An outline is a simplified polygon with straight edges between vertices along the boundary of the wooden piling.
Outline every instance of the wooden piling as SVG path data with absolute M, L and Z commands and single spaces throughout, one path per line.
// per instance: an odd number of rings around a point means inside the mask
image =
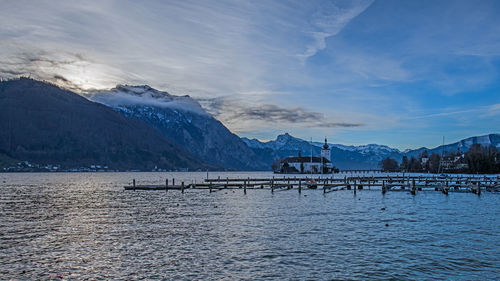
M 181 193 L 184 193 L 184 183 L 182 180 L 181 185 Z
M 298 191 L 300 195 L 301 193 L 302 188 L 301 185 L 301 179 L 299 179 L 298 187 Z
M 414 195 L 416 195 L 416 188 L 415 179 L 413 179 L 412 182 L 411 194 Z
M 247 192 L 247 181 L 245 181 L 244 184 L 244 193 L 246 196 Z

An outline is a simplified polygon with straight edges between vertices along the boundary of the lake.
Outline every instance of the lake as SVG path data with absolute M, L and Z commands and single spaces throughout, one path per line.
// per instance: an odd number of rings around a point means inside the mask
M 272 192 L 268 190 L 248 190 L 246 196 L 241 189 L 210 193 L 205 190 L 167 191 L 124 191 L 123 187 L 136 179 L 138 184 L 163 184 L 167 177 L 188 183 L 201 182 L 207 173 L 26 173 L 0 174 L 0 279 L 109 279 L 245 280 L 365 280 L 369 279 L 390 280 L 418 279 L 489 280 L 500 279 L 500 194 L 484 192 L 479 197 L 470 193 L 451 193 L 447 196 L 435 191 L 419 192 L 414 197 L 408 192 L 389 192 L 383 196 L 379 190 L 339 191 L 323 194 L 322 190 L 305 190 L 300 194 L 295 190 Z M 209 177 L 271 177 L 271 173 L 254 172 L 242 173 L 211 172 Z

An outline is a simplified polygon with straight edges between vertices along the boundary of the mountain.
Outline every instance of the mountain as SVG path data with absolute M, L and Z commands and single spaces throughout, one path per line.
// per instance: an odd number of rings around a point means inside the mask
M 444 153 L 449 152 L 456 152 L 459 148 L 461 152 L 467 152 L 473 144 L 479 144 L 483 146 L 494 146 L 500 149 L 500 134 L 489 134 L 487 135 L 479 136 L 475 136 L 460 140 L 460 141 L 449 144 L 442 145 L 431 149 L 424 147 L 418 149 L 412 150 L 407 150 L 403 153 L 409 157 L 413 156 L 417 157 L 419 154 L 425 150 L 427 150 L 429 154 L 436 153 L 441 154 L 444 150 Z
M 93 102 L 77 94 L 47 83 L 25 78 L 0 82 L 0 142 L 0 153 L 7 159 L 14 159 L 42 164 L 59 164 L 66 168 L 94 165 L 105 165 L 113 169 L 151 169 L 155 167 L 166 169 L 188 168 L 192 169 L 207 168 L 206 164 L 182 148 L 166 139 L 142 121 L 126 117 L 101 104 Z
M 340 169 L 374 169 L 378 168 L 378 163 L 386 157 L 401 158 L 401 153 L 399 150 L 382 145 L 371 144 L 360 146 L 348 146 L 337 144 L 329 144 L 333 164 Z M 313 143 L 297 138 L 286 133 L 277 137 L 276 140 L 264 142 L 254 139 L 242 138 L 257 154 L 263 156 L 267 155 L 267 161 L 271 161 L 274 159 L 283 159 L 290 156 L 297 156 L 300 151 L 303 156 L 310 156 L 312 151 L 313 155 L 319 155 L 322 147 L 324 143 L 313 142 Z
M 356 146 L 348 146 L 340 144 L 329 144 L 333 164 L 340 169 L 376 169 L 380 161 L 388 157 L 395 159 L 400 162 L 403 156 L 416 157 L 425 150 L 430 153 L 435 153 L 442 154 L 443 146 L 439 146 L 431 149 L 424 147 L 417 149 L 402 152 L 397 149 L 389 147 L 385 145 L 372 144 Z M 266 161 L 271 162 L 275 159 L 283 159 L 290 156 L 297 156 L 300 151 L 303 156 L 310 156 L 312 151 L 313 155 L 319 155 L 322 147 L 324 143 L 316 142 L 311 143 L 307 141 L 297 138 L 286 133 L 277 137 L 274 141 L 262 142 L 256 139 L 243 138 L 243 141 L 257 153 L 263 157 L 266 157 Z M 491 145 L 500 149 L 500 134 L 489 134 L 489 135 L 470 137 L 451 144 L 447 144 L 443 147 L 445 152 L 455 152 L 460 147 L 461 152 L 466 152 L 474 144 L 479 144 L 485 146 Z
M 159 91 L 148 86 L 119 86 L 108 91 L 96 91 L 86 95 L 90 100 L 101 103 L 110 107 L 124 116 L 137 119 L 146 122 L 164 137 L 189 151 L 207 163 L 232 170 L 269 170 L 271 164 L 263 160 L 236 135 L 232 133 L 220 122 L 214 118 L 203 109 L 198 102 L 188 96 L 176 96 L 163 91 Z

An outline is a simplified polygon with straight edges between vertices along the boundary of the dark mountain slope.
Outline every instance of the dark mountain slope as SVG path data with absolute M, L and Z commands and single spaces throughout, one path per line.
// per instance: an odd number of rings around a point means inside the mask
M 87 95 L 88 99 L 106 104 L 125 116 L 136 118 L 145 122 L 154 128 L 167 139 L 181 146 L 206 162 L 215 165 L 232 170 L 269 170 L 272 162 L 265 162 L 236 135 L 232 133 L 219 121 L 214 118 L 201 107 L 198 102 L 188 96 L 177 96 L 161 91 L 156 90 L 148 86 L 119 86 L 109 91 L 101 91 Z
M 198 159 L 183 149 L 165 139 L 154 130 L 139 120 L 124 117 L 104 105 L 92 102 L 74 93 L 43 82 L 22 78 L 21 79 L 0 82 L 0 152 L 14 159 L 32 161 L 36 163 L 60 164 L 66 167 L 95 164 L 107 165 L 111 168 L 126 169 L 148 169 L 156 167 L 168 169 L 181 168 L 207 168 Z

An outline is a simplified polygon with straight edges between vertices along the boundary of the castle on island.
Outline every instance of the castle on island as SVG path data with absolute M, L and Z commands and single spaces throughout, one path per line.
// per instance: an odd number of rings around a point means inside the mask
M 334 172 L 334 167 L 332 163 L 331 156 L 331 151 L 327 143 L 327 139 L 325 137 L 325 142 L 322 147 L 320 157 L 314 156 L 306 156 L 302 156 L 300 151 L 297 157 L 288 157 L 281 161 L 280 166 L 280 173 L 295 173 L 310 174 L 308 173 L 317 174 L 326 174 Z

